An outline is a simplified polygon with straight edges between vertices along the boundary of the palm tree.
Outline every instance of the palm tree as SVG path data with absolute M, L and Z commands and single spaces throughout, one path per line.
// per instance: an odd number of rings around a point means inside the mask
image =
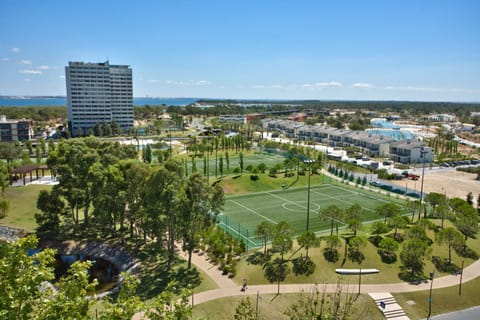
M 307 259 L 309 257 L 308 252 L 309 248 L 312 247 L 318 247 L 320 244 L 320 239 L 316 237 L 315 233 L 312 231 L 304 231 L 297 239 L 298 244 L 306 250 L 306 255 Z

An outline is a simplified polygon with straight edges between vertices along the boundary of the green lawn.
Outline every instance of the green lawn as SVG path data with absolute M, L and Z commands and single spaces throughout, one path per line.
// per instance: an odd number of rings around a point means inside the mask
M 207 302 L 194 306 L 193 311 L 193 319 L 204 318 L 210 320 L 217 320 L 232 319 L 235 313 L 235 309 L 243 297 L 230 297 L 228 298 L 222 298 Z M 281 294 L 277 296 L 270 294 L 260 295 L 258 311 L 259 311 L 259 319 L 289 319 L 283 313 L 289 305 L 296 301 L 298 294 Z M 366 295 L 360 295 L 356 301 L 353 312 L 350 319 L 357 319 L 382 320 L 383 316 L 374 303 L 372 299 Z M 254 311 L 256 307 L 256 292 L 248 292 L 250 301 Z
M 472 307 L 480 305 L 480 297 L 478 289 L 480 285 L 480 278 L 477 278 L 469 282 L 462 284 L 462 296 L 459 295 L 459 286 L 457 286 L 432 290 L 432 315 L 440 314 Z M 393 294 L 397 301 L 402 307 L 411 319 L 417 319 L 426 318 L 428 314 L 429 303 L 429 290 L 424 291 L 404 293 L 397 293 Z
M 0 220 L 0 224 L 25 229 L 29 231 L 34 231 L 36 228 L 36 222 L 33 214 L 39 210 L 36 207 L 38 196 L 41 190 L 51 190 L 52 186 L 38 185 L 27 185 L 29 186 L 15 187 L 9 187 L 5 190 L 4 197 L 10 201 L 10 208 L 6 217 Z
M 399 276 L 401 268 L 401 262 L 399 256 L 402 249 L 401 246 L 397 251 L 398 260 L 394 263 L 388 264 L 382 262 L 375 246 L 369 240 L 366 247 L 361 249 L 365 257 L 361 264 L 345 259 L 344 250 L 345 241 L 342 238 L 342 247 L 338 248 L 339 256 L 338 261 L 333 263 L 326 260 L 323 255 L 323 250 L 326 244 L 322 240 L 320 248 L 311 248 L 309 251 L 310 258 L 315 262 L 316 266 L 315 272 L 309 276 L 289 274 L 283 283 L 335 283 L 340 276 L 334 272 L 336 268 L 374 268 L 379 270 L 379 273 L 372 275 L 367 275 L 362 277 L 362 283 L 368 284 L 391 283 L 398 283 L 403 281 Z M 237 273 L 234 279 L 235 282 L 240 285 L 243 279 L 248 279 L 250 284 L 269 284 L 268 280 L 265 279 L 262 265 L 254 265 L 249 263 L 246 259 L 242 259 L 237 266 Z M 437 278 L 451 273 L 438 271 L 430 258 L 425 259 L 424 272 L 426 278 L 429 272 L 434 270 Z M 432 251 L 432 256 L 438 256 L 444 258 L 448 258 L 448 251 L 447 246 L 441 246 L 435 242 L 431 245 Z M 463 260 L 465 267 L 473 263 L 476 259 L 461 257 L 452 249 L 452 264 L 459 266 Z M 295 241 L 293 250 L 285 255 L 285 259 L 292 259 L 301 255 L 305 255 L 305 250 L 299 248 Z M 467 240 L 467 244 L 470 249 L 478 253 L 480 252 L 480 238 Z M 343 275 L 341 277 L 343 282 L 354 284 L 358 283 L 358 276 L 354 275 L 353 276 Z M 371 236 L 368 224 L 359 235 L 367 238 Z M 435 232 L 431 230 L 427 230 L 427 236 L 434 241 L 435 238 Z M 446 221 L 445 227 L 450 227 L 452 222 Z M 435 224 L 440 224 L 440 220 L 432 220 Z M 401 234 L 405 233 L 404 229 L 397 231 Z M 345 231 L 343 231 L 344 234 L 351 235 Z

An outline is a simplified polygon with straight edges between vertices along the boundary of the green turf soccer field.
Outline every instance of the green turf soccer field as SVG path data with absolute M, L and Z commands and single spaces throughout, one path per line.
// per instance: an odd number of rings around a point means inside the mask
M 293 189 L 264 192 L 238 196 L 227 197 L 224 209 L 224 213 L 219 216 L 219 224 L 231 234 L 244 240 L 248 239 L 249 247 L 259 246 L 260 242 L 253 236 L 253 231 L 259 223 L 266 220 L 275 224 L 284 220 L 293 226 L 296 235 L 306 230 L 307 210 L 307 187 Z M 399 203 L 399 199 L 387 198 L 378 194 L 374 194 L 358 188 L 352 188 L 339 184 L 322 184 L 324 185 L 310 187 L 310 230 L 316 231 L 328 230 L 330 226 L 330 221 L 322 221 L 319 216 L 319 211 L 331 205 L 336 205 L 343 210 L 356 203 L 360 204 L 365 211 L 364 221 L 371 221 L 379 218 L 375 213 L 375 208 L 387 202 L 395 202 Z

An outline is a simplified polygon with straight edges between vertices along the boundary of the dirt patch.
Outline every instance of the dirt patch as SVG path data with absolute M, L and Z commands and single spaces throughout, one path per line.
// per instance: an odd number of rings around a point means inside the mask
M 457 171 L 447 171 L 443 172 L 436 172 L 426 173 L 424 179 L 424 193 L 434 192 L 439 193 L 445 193 L 448 198 L 452 198 L 456 197 L 466 199 L 467 194 L 471 192 L 473 193 L 475 202 L 480 192 L 480 181 L 476 180 L 477 174 L 468 173 Z M 407 189 L 420 191 L 421 187 L 421 178 L 417 181 L 407 180 L 395 181 L 391 181 L 391 183 Z

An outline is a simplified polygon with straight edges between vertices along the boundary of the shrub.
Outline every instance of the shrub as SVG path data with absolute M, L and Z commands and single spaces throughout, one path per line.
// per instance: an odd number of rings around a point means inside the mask
M 338 250 L 334 248 L 325 248 L 323 254 L 325 259 L 328 261 L 333 263 L 338 261 L 339 259 L 339 257 Z
M 302 256 L 292 260 L 293 266 L 293 271 L 295 275 L 301 275 L 303 274 L 308 276 L 314 273 L 316 266 L 314 262 L 308 257 L 304 257 Z

